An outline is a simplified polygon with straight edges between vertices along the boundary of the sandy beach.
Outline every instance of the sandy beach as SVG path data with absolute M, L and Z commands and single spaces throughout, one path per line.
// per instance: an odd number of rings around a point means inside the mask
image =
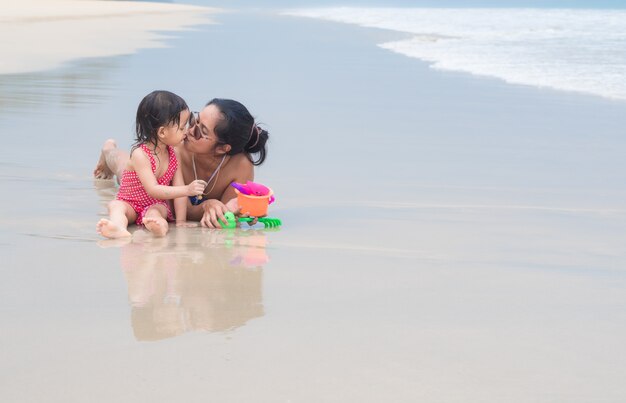
M 189 16 L 180 4 L 141 4 L 132 7 L 181 7 L 180 13 L 137 11 L 108 39 L 133 38 L 118 47 L 96 30 L 79 45 L 61 46 L 52 62 L 40 48 L 32 53 L 35 72 L 16 62 L 10 70 L 0 70 L 0 132 L 8 142 L 0 162 L 3 196 L 0 205 L 0 251 L 2 256 L 0 291 L 0 400 L 10 402 L 207 402 L 341 402 L 620 403 L 626 400 L 622 379 L 626 369 L 626 254 L 625 101 L 506 83 L 501 80 L 430 68 L 428 63 L 383 49 L 376 45 L 404 38 L 396 32 L 284 15 L 279 9 L 245 9 Z M 95 224 L 117 191 L 112 181 L 95 181 L 90 177 L 104 139 L 115 137 L 121 147 L 130 148 L 137 102 L 156 87 L 175 91 L 195 110 L 215 96 L 241 100 L 270 131 L 268 161 L 259 168 L 255 179 L 271 186 L 277 196 L 269 214 L 284 220 L 282 228 L 223 231 L 175 227 L 166 238 L 156 239 L 140 228 L 128 242 L 105 241 L 95 233 Z M 79 13 L 62 23 L 21 11 L 0 32 L 26 32 L 34 24 L 81 24 L 106 27 L 108 19 Z M 18 49 L 4 40 L 0 46 L 4 53 Z
M 132 54 L 139 49 L 165 46 L 164 35 L 169 31 L 178 31 L 198 24 L 210 22 L 209 16 L 219 11 L 213 8 L 174 4 L 121 1 L 69 0 L 26 0 L 18 2 L 2 0 L 0 6 L 0 44 L 4 52 L 0 65 L 0 74 L 11 74 L 46 70 L 58 67 L 65 62 L 79 58 L 90 58 Z

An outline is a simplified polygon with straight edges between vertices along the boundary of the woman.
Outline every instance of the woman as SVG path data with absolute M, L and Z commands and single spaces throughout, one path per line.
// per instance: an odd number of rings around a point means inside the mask
M 187 219 L 191 221 L 200 221 L 201 225 L 210 228 L 222 228 L 218 220 L 225 220 L 223 213 L 237 209 L 235 190 L 230 185 L 233 181 L 243 183 L 254 180 L 254 166 L 262 164 L 267 156 L 266 143 L 269 136 L 268 132 L 257 125 L 248 110 L 239 102 L 227 99 L 212 99 L 200 113 L 193 113 L 189 123 L 189 131 L 183 143 L 176 147 L 185 184 L 189 184 L 197 178 L 209 183 L 201 196 L 190 197 L 187 212 Z M 114 140 L 106 140 L 100 158 L 94 172 L 96 178 L 105 179 L 112 178 L 115 174 L 119 179 L 128 161 L 128 153 L 118 148 Z

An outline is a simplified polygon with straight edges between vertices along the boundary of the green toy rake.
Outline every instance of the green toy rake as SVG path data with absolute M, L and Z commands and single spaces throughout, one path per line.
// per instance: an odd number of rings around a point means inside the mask
M 256 218 L 250 217 L 241 217 L 237 218 L 232 212 L 226 212 L 224 215 L 226 219 L 226 223 L 220 220 L 220 224 L 221 224 L 223 228 L 236 228 L 238 222 L 252 222 Z M 281 220 L 277 218 L 267 217 L 260 217 L 256 219 L 265 226 L 263 228 L 275 228 L 281 226 L 282 224 Z

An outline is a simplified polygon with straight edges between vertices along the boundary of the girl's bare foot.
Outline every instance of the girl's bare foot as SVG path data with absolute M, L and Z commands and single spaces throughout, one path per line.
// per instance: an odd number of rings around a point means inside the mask
M 148 231 L 150 231 L 154 236 L 161 237 L 165 236 L 168 230 L 168 223 L 164 218 L 160 217 L 143 217 L 143 223 Z
M 97 223 L 96 228 L 98 233 L 105 237 L 113 239 L 118 238 L 126 237 L 130 237 L 131 233 L 126 229 L 120 227 L 111 221 L 107 219 L 103 218 Z
M 118 147 L 113 139 L 107 139 L 104 144 L 97 164 L 93 172 L 94 178 L 99 179 L 112 179 L 114 175 L 113 171 L 110 168 L 107 163 L 106 154 Z

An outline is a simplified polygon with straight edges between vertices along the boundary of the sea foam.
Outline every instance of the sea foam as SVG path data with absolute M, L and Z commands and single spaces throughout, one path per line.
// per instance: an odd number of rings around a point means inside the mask
M 368 27 L 387 29 L 410 34 L 410 38 L 379 44 L 383 48 L 411 57 L 428 61 L 434 69 L 461 71 L 478 75 L 496 77 L 508 82 L 592 94 L 615 99 L 626 100 L 626 10 L 558 9 L 440 9 L 418 8 L 364 8 L 343 7 L 337 8 L 302 9 L 284 11 L 285 15 L 316 18 Z

